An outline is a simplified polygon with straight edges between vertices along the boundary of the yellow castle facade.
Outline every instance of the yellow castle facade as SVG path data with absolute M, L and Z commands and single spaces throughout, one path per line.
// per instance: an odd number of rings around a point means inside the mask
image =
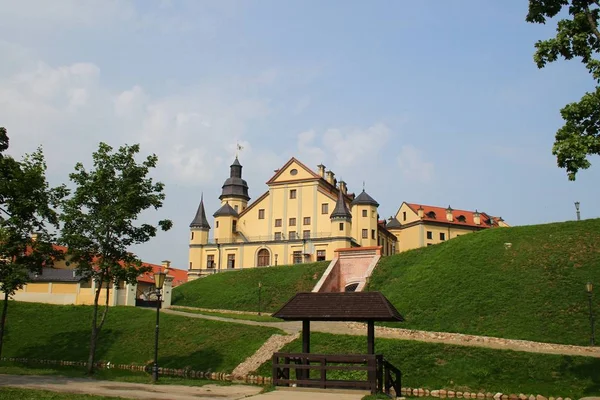
M 381 255 L 385 256 L 411 249 L 439 243 L 462 234 L 499 226 L 507 226 L 501 218 L 496 218 L 484 213 L 457 210 L 407 203 L 402 203 L 397 213 L 387 221 L 379 219 L 378 209 L 379 203 L 363 190 L 360 194 L 349 193 L 345 181 L 337 181 L 334 173 L 321 164 L 315 172 L 293 157 L 267 181 L 268 190 L 251 203 L 247 183 L 242 177 L 242 167 L 237 157 L 230 167 L 230 176 L 225 180 L 220 197 L 221 207 L 214 213 L 213 227 L 208 221 L 202 196 L 195 217 L 190 225 L 188 280 L 225 270 L 295 264 L 334 259 L 336 249 L 359 247 L 381 247 Z

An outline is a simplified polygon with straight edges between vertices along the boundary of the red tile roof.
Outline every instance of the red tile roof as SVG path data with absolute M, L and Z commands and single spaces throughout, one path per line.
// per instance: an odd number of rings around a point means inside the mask
M 453 209 L 452 211 L 453 221 L 448 221 L 446 215 L 446 208 L 412 203 L 406 203 L 412 211 L 418 214 L 418 209 L 423 207 L 423 221 L 436 221 L 456 225 L 483 228 L 498 227 L 498 217 L 492 217 L 494 221 L 492 226 L 488 222 L 491 216 L 488 214 L 483 212 L 479 212 L 480 216 L 480 223 L 478 226 L 474 221 L 474 211 L 470 211 Z M 464 216 L 464 223 L 459 220 L 459 216 Z M 427 214 L 435 212 L 435 217 L 431 217 Z
M 168 277 L 169 276 L 173 277 L 172 287 L 176 287 L 182 284 L 187 282 L 188 278 L 187 271 L 182 270 L 169 267 Z M 160 272 L 165 270 L 165 267 L 158 265 L 146 263 L 142 263 L 143 266 L 147 266 L 152 268 L 152 271 L 147 272 L 138 277 L 138 282 L 141 282 L 154 284 L 154 278 L 153 274 L 156 272 Z

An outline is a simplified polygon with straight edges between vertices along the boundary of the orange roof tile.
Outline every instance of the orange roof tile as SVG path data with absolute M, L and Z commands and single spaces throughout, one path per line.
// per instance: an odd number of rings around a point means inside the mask
M 188 278 L 187 271 L 169 267 L 168 277 L 169 276 L 173 277 L 172 287 L 176 287 L 182 284 L 187 282 Z M 164 271 L 165 267 L 158 265 L 146 263 L 142 263 L 143 266 L 147 266 L 152 268 L 152 271 L 147 272 L 138 277 L 138 282 L 141 282 L 154 284 L 154 273 Z
M 474 221 L 474 215 L 475 211 L 471 211 L 454 209 L 452 211 L 453 221 L 448 221 L 446 217 L 446 208 L 412 203 L 406 203 L 412 211 L 418 214 L 418 209 L 423 207 L 423 221 L 436 221 L 454 225 L 476 227 L 481 228 L 498 227 L 498 218 L 492 217 L 494 221 L 493 225 L 489 225 L 490 215 L 483 212 L 479 212 L 480 216 L 480 223 L 478 226 Z M 464 215 L 464 223 L 458 218 Z M 429 216 L 432 211 L 435 215 L 435 217 Z

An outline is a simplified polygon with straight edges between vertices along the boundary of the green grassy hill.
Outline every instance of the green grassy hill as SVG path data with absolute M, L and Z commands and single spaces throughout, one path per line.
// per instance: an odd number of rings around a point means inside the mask
M 317 263 L 239 270 L 241 271 L 228 271 L 192 281 L 179 286 L 173 290 L 173 305 L 245 311 L 258 311 L 258 283 L 262 283 L 261 296 L 262 310 L 274 312 L 296 293 L 304 291 L 311 291 L 318 281 L 327 267 L 328 262 L 317 262 Z
M 162 313 L 160 324 L 159 365 L 172 368 L 188 367 L 203 371 L 210 369 L 214 371 L 230 372 L 240 363 L 255 352 L 272 334 L 280 332 L 276 329 L 189 318 Z M 80 361 L 86 361 L 89 347 L 90 327 L 92 306 L 64 306 L 10 301 L 2 357 L 8 357 Z M 98 343 L 97 360 L 109 361 L 114 364 L 133 364 L 143 365 L 153 361 L 155 316 L 153 311 L 130 307 L 111 307 Z
M 600 315 L 600 218 L 585 221 L 495 229 L 462 236 L 439 245 L 418 249 L 382 259 L 372 276 L 367 290 L 383 292 L 405 317 L 407 321 L 400 325 L 405 328 L 464 333 L 570 344 L 585 345 L 589 344 L 590 330 L 587 295 L 583 286 L 589 281 L 595 283 L 594 309 Z M 505 243 L 512 243 L 510 248 L 505 248 Z
M 448 390 L 538 394 L 549 396 L 568 396 L 574 399 L 600 394 L 600 358 L 578 357 L 530 353 L 409 341 L 395 340 L 377 338 L 375 348 L 377 353 L 383 353 L 386 359 L 402 371 L 402 387 L 437 389 L 444 388 Z M 366 348 L 366 337 L 311 333 L 311 352 L 320 354 L 363 353 Z M 297 339 L 283 348 L 282 352 L 301 352 L 302 347 L 301 340 Z M 333 379 L 342 374 L 347 380 L 351 376 L 358 377 L 356 372 L 329 371 L 326 376 Z M 271 375 L 271 364 L 269 360 L 258 369 L 258 374 Z

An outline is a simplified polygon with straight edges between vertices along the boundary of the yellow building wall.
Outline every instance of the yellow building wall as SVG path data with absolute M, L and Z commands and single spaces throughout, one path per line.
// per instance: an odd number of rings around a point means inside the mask
M 402 225 L 407 224 L 420 220 L 420 219 L 417 213 L 412 210 L 406 203 L 403 203 L 399 209 L 395 217 Z M 405 220 L 404 215 L 406 215 L 406 219 Z
M 238 230 L 242 232 L 247 238 L 263 235 L 268 235 L 269 222 L 271 213 L 270 214 L 269 204 L 272 200 L 270 191 L 269 194 L 255 203 L 239 218 L 237 226 Z M 265 209 L 265 219 L 259 219 L 259 209 Z
M 72 283 L 55 283 L 57 282 L 53 283 L 51 289 L 51 293 L 62 294 L 73 294 L 77 293 L 77 286 L 78 284 L 76 282 Z
M 35 293 L 49 293 L 50 291 L 49 287 L 49 283 L 45 282 L 37 282 L 35 283 L 29 283 L 25 285 L 24 289 L 26 292 Z

